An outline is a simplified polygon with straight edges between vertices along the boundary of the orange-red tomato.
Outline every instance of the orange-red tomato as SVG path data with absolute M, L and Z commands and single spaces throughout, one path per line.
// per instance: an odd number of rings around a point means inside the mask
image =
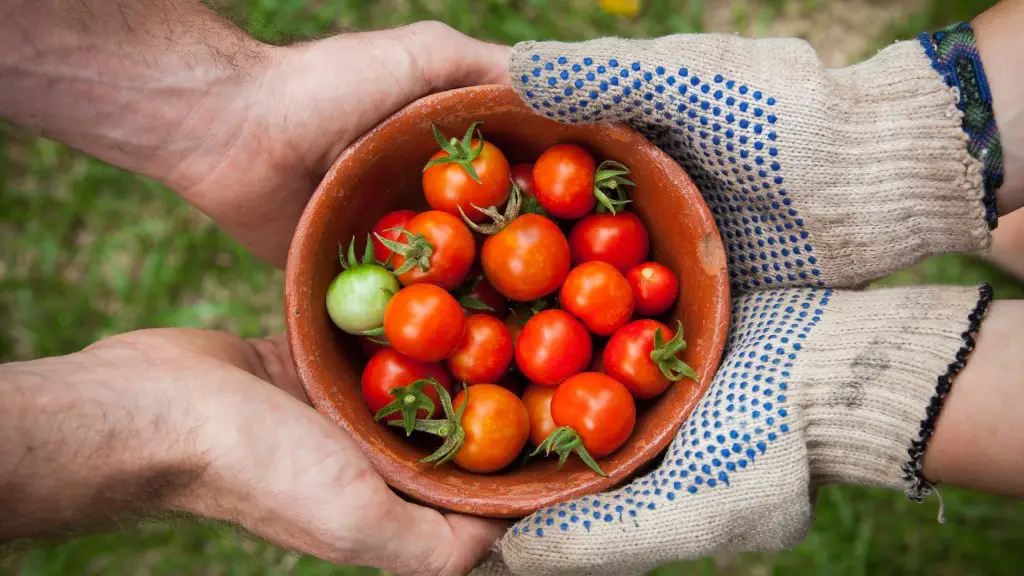
M 423 171 L 422 186 L 428 203 L 433 209 L 442 211 L 458 217 L 460 206 L 470 220 L 479 223 L 488 218 L 470 204 L 485 208 L 502 205 L 507 198 L 510 188 L 510 168 L 507 160 L 501 150 L 489 142 L 484 141 L 482 151 L 471 163 L 481 181 L 477 183 L 461 165 L 454 163 L 445 163 L 432 166 Z M 443 149 L 432 155 L 431 160 L 449 156 Z M 476 149 L 481 142 L 477 139 L 472 139 L 471 148 Z
M 655 262 L 645 262 L 628 271 L 626 277 L 635 296 L 635 307 L 638 314 L 644 316 L 657 316 L 667 311 L 673 304 L 678 296 L 679 284 L 675 274 L 665 266 Z
M 451 381 L 441 364 L 420 362 L 389 348 L 384 348 L 375 354 L 365 366 L 361 379 L 361 392 L 371 413 L 375 413 L 395 399 L 390 391 L 397 387 L 405 387 L 417 380 L 433 377 L 447 390 L 451 391 Z M 437 391 L 433 386 L 427 385 L 422 388 L 423 393 L 433 401 L 435 409 L 430 415 L 423 408 L 417 411 L 417 418 L 428 418 L 441 411 L 441 406 Z M 386 417 L 386 420 L 402 420 L 402 412 L 396 412 Z
M 651 354 L 654 349 L 654 334 L 659 328 L 664 342 L 669 342 L 675 334 L 665 325 L 657 321 L 644 319 L 631 322 L 620 329 L 611 337 L 604 350 L 602 361 L 604 371 L 624 385 L 635 398 L 652 398 L 664 392 L 671 383 L 652 359 Z
M 631 212 L 620 212 L 616 214 L 592 214 L 582 219 L 574 225 L 569 234 L 569 239 L 572 262 L 574 266 L 587 261 L 602 261 L 610 264 L 623 274 L 644 261 L 648 255 L 650 244 L 649 236 L 642 222 L 637 215 Z
M 561 306 L 581 320 L 590 331 L 598 335 L 608 336 L 627 323 L 632 315 L 634 296 L 629 284 L 623 275 L 608 263 L 597 261 L 583 263 L 570 271 L 561 289 L 559 302 Z
M 592 155 L 580 146 L 573 144 L 557 144 L 544 151 L 534 164 L 532 174 L 535 195 L 541 206 L 555 217 L 565 219 L 579 219 L 594 209 L 597 200 L 594 192 L 596 164 Z
M 532 445 L 539 446 L 557 427 L 552 418 L 550 408 L 552 398 L 558 387 L 545 386 L 529 383 L 522 395 L 522 401 L 525 406 L 529 416 L 530 426 L 529 440 Z
M 402 289 L 391 298 L 385 311 L 383 327 L 385 335 L 394 349 L 416 360 L 424 362 L 437 362 L 450 356 L 462 342 L 466 321 L 460 305 L 446 290 L 431 284 L 415 284 Z
M 516 365 L 521 373 L 531 381 L 543 385 L 552 386 L 583 370 L 589 365 L 592 355 L 592 340 L 584 325 L 570 314 L 559 309 L 541 311 L 529 319 L 523 327 L 516 341 L 515 348 Z
M 508 390 L 495 384 L 483 383 L 468 387 L 468 402 L 461 420 L 465 434 L 465 443 L 453 458 L 455 464 L 469 472 L 486 473 L 497 471 L 511 464 L 521 452 L 529 436 L 530 423 L 526 408 L 518 397 Z M 466 402 L 467 390 L 462 390 L 452 402 L 456 410 Z
M 498 382 L 506 373 L 513 356 L 513 342 L 506 326 L 501 320 L 485 314 L 473 314 L 466 319 L 466 327 L 462 342 L 452 355 L 446 361 L 449 370 L 456 380 L 467 384 L 488 383 Z
M 634 400 L 624 385 L 607 375 L 585 371 L 569 378 L 556 389 L 551 401 L 551 414 L 554 422 L 558 427 L 567 426 L 573 428 L 578 434 L 584 446 L 593 458 L 597 459 L 609 455 L 620 447 L 629 437 L 635 425 L 636 411 Z
M 518 217 L 504 229 L 486 240 L 481 251 L 481 264 L 488 281 L 500 292 L 510 299 L 518 301 L 530 301 L 538 299 L 557 290 L 565 278 L 570 266 L 569 246 L 565 236 L 555 223 L 547 218 L 534 214 L 525 214 Z
M 532 173 L 533 165 L 526 163 L 520 163 L 511 167 L 510 172 L 511 179 L 520 189 L 524 197 L 524 202 L 527 197 L 534 196 Z
M 404 228 L 414 235 L 421 233 L 432 246 L 432 254 L 429 258 L 429 268 L 425 271 L 418 265 L 398 276 L 399 281 L 405 286 L 422 283 L 436 284 L 446 289 L 453 289 L 461 283 L 468 273 L 473 263 L 476 251 L 474 238 L 466 224 L 459 217 L 443 212 L 434 210 L 421 213 L 410 220 Z M 395 253 L 392 263 L 396 270 L 402 267 L 406 260 L 404 256 Z M 401 243 L 408 243 L 409 239 L 404 234 Z

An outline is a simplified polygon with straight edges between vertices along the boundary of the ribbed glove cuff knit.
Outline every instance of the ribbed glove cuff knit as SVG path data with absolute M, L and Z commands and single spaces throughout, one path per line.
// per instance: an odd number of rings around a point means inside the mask
M 816 484 L 847 483 L 883 486 L 904 490 L 911 499 L 922 500 L 930 491 L 930 483 L 921 475 L 921 462 L 949 389 L 974 347 L 974 339 L 992 296 L 990 286 L 960 288 L 942 287 L 904 288 L 880 291 L 834 293 L 830 306 L 830 321 L 819 326 L 808 341 L 800 363 L 791 372 L 800 392 L 812 481 Z

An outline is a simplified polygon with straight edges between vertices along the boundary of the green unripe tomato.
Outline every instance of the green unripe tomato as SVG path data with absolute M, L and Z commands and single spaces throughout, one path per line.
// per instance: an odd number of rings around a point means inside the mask
M 327 291 L 326 302 L 329 315 L 334 323 L 343 331 L 353 334 L 359 334 L 382 326 L 386 307 L 391 298 L 400 288 L 398 280 L 390 271 L 376 264 L 359 264 L 341 272 L 332 282 Z

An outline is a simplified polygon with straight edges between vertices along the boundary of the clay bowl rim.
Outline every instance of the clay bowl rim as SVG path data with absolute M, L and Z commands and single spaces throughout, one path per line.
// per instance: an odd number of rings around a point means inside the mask
M 438 494 L 438 481 L 419 474 L 410 474 L 392 458 L 375 449 L 373 442 L 362 437 L 347 420 L 325 406 L 330 404 L 318 390 L 322 385 L 321 371 L 307 352 L 316 345 L 317 332 L 311 319 L 313 313 L 327 314 L 323 309 L 311 308 L 309 281 L 312 266 L 301 264 L 313 261 L 318 247 L 308 230 L 315 227 L 312 221 L 320 210 L 329 210 L 338 174 L 365 143 L 386 133 L 389 127 L 411 123 L 420 110 L 460 94 L 508 99 L 511 95 L 520 106 L 525 106 L 511 87 L 504 85 L 485 85 L 438 92 L 414 101 L 393 114 L 358 139 L 340 154 L 318 185 L 302 213 L 290 246 L 285 273 L 286 334 L 294 365 L 306 396 L 317 410 L 327 415 L 353 439 L 389 486 L 423 504 L 453 511 L 493 517 L 515 518 L 524 516 L 540 508 L 574 498 L 598 493 L 629 480 L 646 464 L 655 458 L 664 450 L 707 391 L 720 364 L 727 337 L 731 296 L 720 234 L 708 207 L 692 180 L 679 164 L 627 124 L 619 122 L 596 125 L 578 124 L 576 128 L 586 130 L 590 126 L 598 126 L 621 139 L 621 146 L 636 146 L 653 158 L 661 157 L 660 169 L 673 172 L 672 179 L 688 184 L 690 190 L 680 191 L 696 199 L 690 206 L 690 215 L 712 240 L 709 250 L 721 255 L 721 269 L 711 282 L 717 289 L 710 297 L 714 319 L 709 330 L 714 361 L 697 369 L 700 376 L 696 393 L 687 401 L 680 399 L 673 422 L 654 433 L 646 444 L 638 446 L 632 455 L 604 477 L 589 472 L 582 480 L 576 478 L 542 502 L 520 503 L 509 501 L 508 497 L 481 498 L 459 493 L 457 488 L 449 488 L 449 494 Z M 380 433 L 392 433 L 381 426 Z

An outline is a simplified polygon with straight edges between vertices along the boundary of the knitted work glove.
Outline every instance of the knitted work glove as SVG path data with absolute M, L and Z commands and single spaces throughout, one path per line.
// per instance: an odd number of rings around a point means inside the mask
M 994 194 L 985 195 L 981 162 L 972 157 L 962 119 L 959 79 L 938 73 L 943 63 L 918 40 L 894 44 L 864 63 L 835 71 L 824 68 L 807 42 L 793 39 L 751 40 L 733 36 L 704 34 L 672 36 L 652 41 L 605 39 L 575 44 L 530 41 L 516 46 L 510 65 L 513 82 L 527 103 L 540 113 L 564 122 L 627 121 L 683 165 L 704 195 L 716 219 L 727 250 L 733 285 L 738 290 L 797 285 L 855 287 L 938 253 L 974 251 L 987 248 L 996 217 Z
M 905 288 L 864 292 L 797 289 L 750 293 L 734 301 L 729 351 L 707 394 L 684 424 L 657 469 L 619 489 L 546 508 L 517 523 L 499 544 L 505 562 L 515 574 L 638 574 L 670 561 L 738 551 L 781 549 L 801 541 L 810 525 L 816 487 L 829 482 L 865 484 L 906 490 L 911 497 L 921 498 L 930 487 L 920 475 L 921 457 L 951 380 L 966 360 L 990 298 L 990 288 Z M 499 562 L 483 566 L 476 574 L 507 574 Z
M 566 122 L 626 120 L 677 159 L 693 177 L 715 215 L 726 246 L 734 288 L 741 292 L 787 286 L 856 287 L 934 253 L 984 249 L 996 217 L 994 193 L 1002 177 L 999 149 L 986 83 L 969 26 L 959 26 L 890 47 L 863 64 L 840 70 L 824 70 L 807 44 L 796 40 L 748 40 L 724 36 L 678 36 L 652 41 L 605 40 L 578 44 L 528 43 L 517 46 L 510 66 L 524 100 L 541 113 Z M 517 524 L 498 545 L 505 561 L 487 562 L 477 574 L 636 574 L 665 562 L 733 551 L 779 549 L 798 543 L 809 527 L 816 487 L 831 481 L 903 488 L 911 498 L 922 499 L 931 489 L 920 473 L 921 460 L 952 379 L 965 364 L 991 294 L 983 288 L 913 288 L 859 293 L 818 288 L 746 293 L 734 300 L 731 335 L 722 365 L 703 401 L 683 425 L 658 468 L 618 490 L 545 508 Z

